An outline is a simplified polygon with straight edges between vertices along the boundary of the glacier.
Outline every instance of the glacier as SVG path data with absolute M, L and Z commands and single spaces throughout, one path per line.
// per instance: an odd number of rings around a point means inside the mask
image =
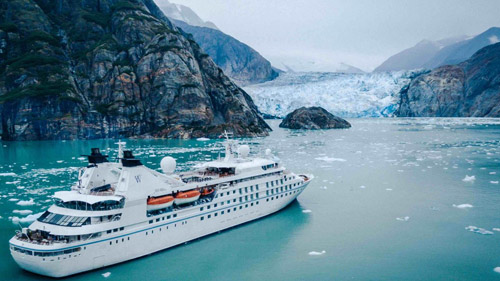
M 274 80 L 263 83 L 246 86 L 244 90 L 251 96 L 261 113 L 278 117 L 282 117 L 300 107 L 320 106 L 337 116 L 346 117 L 391 117 L 396 109 L 400 90 L 410 82 L 411 78 L 420 74 L 422 70 L 406 71 L 371 73 L 358 74 L 321 72 L 291 72 L 281 73 L 279 77 Z

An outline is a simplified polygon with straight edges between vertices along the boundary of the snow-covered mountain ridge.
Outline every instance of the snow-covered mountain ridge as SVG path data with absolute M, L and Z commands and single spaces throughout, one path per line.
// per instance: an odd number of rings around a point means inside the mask
M 296 109 L 303 106 L 320 106 L 337 116 L 346 117 L 383 117 L 392 116 L 397 104 L 400 90 L 410 82 L 411 78 L 420 73 L 416 71 L 391 72 L 358 74 L 308 72 L 304 73 L 283 73 L 275 80 L 259 84 L 248 86 L 244 88 L 251 96 L 261 112 L 265 114 L 282 117 Z

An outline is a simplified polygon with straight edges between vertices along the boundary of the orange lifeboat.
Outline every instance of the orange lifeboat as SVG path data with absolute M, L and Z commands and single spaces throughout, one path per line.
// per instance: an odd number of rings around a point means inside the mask
M 199 191 L 195 190 L 190 190 L 188 191 L 178 192 L 176 196 L 175 197 L 175 204 L 178 205 L 190 203 L 195 201 L 198 200 L 201 194 Z
M 167 196 L 155 197 L 149 197 L 147 200 L 147 209 L 148 211 L 157 210 L 170 207 L 173 205 L 174 201 L 174 197 L 170 195 L 165 195 Z
M 204 189 L 201 194 L 203 196 L 205 196 L 210 195 L 214 193 L 215 189 L 211 188 L 206 188 L 208 189 Z

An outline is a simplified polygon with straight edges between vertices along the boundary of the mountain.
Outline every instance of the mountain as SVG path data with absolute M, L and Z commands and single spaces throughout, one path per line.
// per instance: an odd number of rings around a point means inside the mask
M 192 34 L 193 38 L 224 72 L 228 76 L 240 85 L 245 85 L 265 82 L 274 79 L 279 75 L 277 70 L 272 67 L 270 62 L 265 59 L 256 51 L 247 45 L 224 33 L 215 29 L 204 27 L 192 26 L 180 21 L 173 20 L 174 24 L 186 32 Z
M 401 90 L 398 108 L 395 114 L 401 117 L 500 117 L 500 42 L 480 49 L 469 59 L 459 64 L 442 66 L 428 73 L 420 75 L 413 79 L 409 85 Z
M 401 88 L 408 84 L 413 76 L 418 75 L 419 72 L 402 72 L 387 72 L 360 74 L 308 72 L 304 73 L 283 73 L 275 80 L 256 85 L 251 85 L 244 88 L 252 97 L 263 114 L 269 117 L 273 116 L 282 117 L 300 107 L 320 106 L 337 116 L 346 117 L 377 117 L 392 116 L 398 102 L 398 95 Z
M 279 70 L 273 68 L 270 63 L 256 51 L 249 46 L 226 34 L 219 30 L 213 23 L 204 21 L 188 7 L 164 1 L 161 7 L 165 15 L 173 21 L 175 25 L 179 27 L 184 31 L 193 35 L 193 38 L 224 72 L 228 76 L 240 85 L 245 85 L 265 82 L 276 78 L 279 74 Z
M 284 69 L 288 72 L 320 72 L 327 73 L 325 72 L 342 73 L 355 73 L 359 74 L 366 72 L 361 69 L 356 67 L 342 62 L 333 62 L 325 60 L 318 60 L 315 58 L 303 58 L 296 56 L 280 56 L 272 59 L 274 65 L 280 69 Z
M 440 50 L 449 45 L 465 40 L 467 36 L 458 36 L 437 41 L 423 40 L 412 47 L 404 50 L 390 57 L 374 70 L 374 72 L 389 71 L 411 70 L 416 69 L 423 68 L 425 63 L 435 56 Z
M 3 140 L 24 140 L 133 137 L 160 137 L 183 138 L 206 136 L 215 137 L 226 129 L 240 136 L 266 136 L 270 129 L 260 116 L 251 98 L 225 75 L 191 37 L 174 26 L 163 14 L 152 0 L 11 0 L 0 2 L 0 121 Z
M 500 42 L 500 28 L 496 27 L 493 27 L 478 35 L 466 40 L 460 41 L 451 45 L 444 47 L 429 60 L 423 66 L 429 69 L 432 69 L 440 66 L 452 64 L 456 64 L 464 61 L 471 57 L 477 51 L 484 47 L 495 43 Z
M 175 20 L 184 22 L 192 26 L 205 27 L 214 29 L 218 29 L 216 25 L 209 21 L 203 21 L 193 10 L 186 6 L 178 4 L 171 3 L 167 1 L 162 1 L 160 8 L 169 19 Z

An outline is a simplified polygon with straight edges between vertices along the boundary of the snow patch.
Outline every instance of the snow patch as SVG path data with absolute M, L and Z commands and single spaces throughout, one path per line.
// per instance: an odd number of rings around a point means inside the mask
M 495 35 L 492 36 L 488 38 L 490 43 L 490 44 L 494 44 L 500 42 L 500 39 Z

